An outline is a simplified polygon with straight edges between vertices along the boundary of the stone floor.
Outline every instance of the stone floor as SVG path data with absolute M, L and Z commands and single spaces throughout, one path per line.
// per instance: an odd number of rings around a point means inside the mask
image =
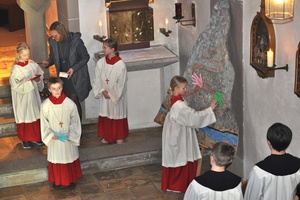
M 66 189 L 54 190 L 48 182 L 43 182 L 5 188 L 0 188 L 0 199 L 3 200 L 32 200 L 30 199 L 45 200 L 64 199 L 73 200 L 97 200 L 121 200 L 142 199 L 157 200 L 164 199 L 175 200 L 183 199 L 184 193 L 163 192 L 160 188 L 161 172 L 161 163 L 148 165 L 130 168 L 92 174 L 86 175 L 78 181 L 77 187 L 74 189 Z

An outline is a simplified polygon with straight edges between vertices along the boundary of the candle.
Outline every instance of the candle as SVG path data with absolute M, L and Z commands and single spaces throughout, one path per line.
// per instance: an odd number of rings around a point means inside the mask
M 182 16 L 182 14 L 181 3 L 175 3 L 175 11 L 176 17 L 181 18 Z
M 268 52 L 267 50 L 267 66 L 269 67 L 273 67 L 274 64 L 273 61 L 274 54 L 272 50 L 270 48 Z
M 169 29 L 168 30 L 169 26 L 169 22 L 167 18 L 165 21 L 165 28 L 167 33 Z
M 103 34 L 102 31 L 102 23 L 103 22 L 99 21 L 99 35 L 101 38 Z

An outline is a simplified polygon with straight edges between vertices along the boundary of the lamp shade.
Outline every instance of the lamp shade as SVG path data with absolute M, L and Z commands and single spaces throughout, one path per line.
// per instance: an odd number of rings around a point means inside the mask
M 292 19 L 294 15 L 294 0 L 265 0 L 265 16 L 272 20 L 285 20 Z

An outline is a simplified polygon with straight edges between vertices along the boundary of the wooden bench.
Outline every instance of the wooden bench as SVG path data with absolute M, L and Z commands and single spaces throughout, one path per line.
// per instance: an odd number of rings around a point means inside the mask
M 19 6 L 16 2 L 16 0 L 0 0 L 0 15 L 2 19 L 6 19 L 8 24 L 8 28 L 10 32 L 12 32 L 21 29 L 25 27 L 24 18 L 24 12 Z M 7 17 L 2 17 L 5 16 Z

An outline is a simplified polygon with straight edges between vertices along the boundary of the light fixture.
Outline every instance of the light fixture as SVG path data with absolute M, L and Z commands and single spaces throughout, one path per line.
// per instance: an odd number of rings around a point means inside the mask
M 183 16 L 182 15 L 182 4 L 180 3 L 175 3 L 175 16 L 172 18 L 176 20 L 176 23 L 179 23 L 183 26 L 193 25 L 194 27 L 196 26 L 195 9 L 195 3 L 192 3 L 191 8 L 192 19 L 188 20 L 181 20 L 185 17 Z
M 288 22 L 292 20 L 294 16 L 294 0 L 265 0 L 265 13 L 266 17 L 272 20 L 274 21 L 272 22 Z

